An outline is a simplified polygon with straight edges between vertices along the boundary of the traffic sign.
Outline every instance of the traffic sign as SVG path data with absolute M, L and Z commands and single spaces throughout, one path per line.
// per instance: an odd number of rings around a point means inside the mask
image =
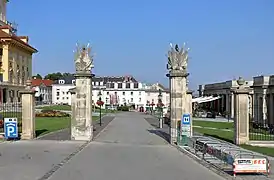
M 191 117 L 190 119 L 190 114 L 183 114 L 182 121 L 182 125 L 190 125 Z
M 7 139 L 11 139 L 18 138 L 18 127 L 17 118 L 4 118 L 4 126 L 5 138 Z

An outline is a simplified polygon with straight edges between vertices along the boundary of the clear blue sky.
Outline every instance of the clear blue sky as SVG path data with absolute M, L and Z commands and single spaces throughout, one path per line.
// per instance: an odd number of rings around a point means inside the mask
M 96 53 L 94 73 L 98 75 L 122 75 L 131 74 L 141 81 L 154 82 L 158 81 L 168 85 L 165 54 L 169 48 L 169 42 L 181 44 L 186 41 L 191 49 L 190 55 L 192 58 L 189 62 L 190 84 L 193 89 L 197 89 L 198 84 L 220 81 L 236 78 L 241 75 L 248 79 L 260 74 L 274 74 L 274 0 L 268 0 L 156 0 L 76 0 L 16 0 L 12 0 L 8 5 L 8 19 L 19 23 L 19 35 L 30 35 L 30 43 L 38 49 L 39 53 L 34 56 L 34 62 L 33 72 L 45 75 L 50 72 L 74 72 L 73 52 L 77 41 L 81 43 L 91 42 Z

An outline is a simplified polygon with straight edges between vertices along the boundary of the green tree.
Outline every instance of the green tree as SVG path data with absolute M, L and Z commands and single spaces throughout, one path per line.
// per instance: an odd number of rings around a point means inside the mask
M 73 74 L 66 72 L 64 73 L 58 72 L 54 73 L 50 73 L 45 76 L 44 79 L 49 79 L 54 81 L 60 79 L 64 77 L 70 76 L 74 75 Z
M 41 75 L 39 74 L 35 74 L 37 75 L 32 76 L 32 78 L 41 79 L 43 79 Z

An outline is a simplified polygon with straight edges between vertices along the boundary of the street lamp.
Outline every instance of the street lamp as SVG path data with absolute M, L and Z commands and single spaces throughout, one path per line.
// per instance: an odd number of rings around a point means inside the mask
M 99 100 L 97 101 L 97 105 L 99 105 L 100 109 L 100 127 L 102 124 L 101 112 L 101 108 L 104 103 L 101 99 L 102 94 L 101 91 L 99 91 L 98 96 L 99 96 Z
M 158 106 L 159 116 L 159 128 L 163 128 L 163 116 L 162 118 L 163 114 L 163 108 L 164 104 L 162 102 L 162 91 L 163 90 L 159 89 L 158 99 L 157 108 Z

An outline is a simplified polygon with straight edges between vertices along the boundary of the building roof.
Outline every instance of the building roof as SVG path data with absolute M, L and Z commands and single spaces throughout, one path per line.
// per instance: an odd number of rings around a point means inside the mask
M 53 82 L 52 80 L 44 79 L 46 80 L 38 79 L 32 79 L 32 86 L 39 86 L 43 84 L 46 86 L 52 86 Z
M 27 43 L 20 39 L 21 38 L 25 38 L 29 39 L 28 38 L 27 36 L 16 36 L 15 34 L 11 33 L 9 34 L 3 31 L 2 29 L 10 29 L 11 31 L 11 27 L 7 25 L 8 26 L 0 26 L 0 39 L 13 40 L 18 42 L 25 46 L 26 46 L 34 53 L 38 52 L 39 51 Z
M 97 77 L 93 77 L 92 80 L 94 82 L 103 82 L 104 85 L 108 84 L 106 83 L 117 82 L 115 83 L 124 82 L 128 82 L 126 81 L 130 82 L 137 83 L 139 82 L 132 76 L 101 76 L 103 77 L 98 76 Z M 54 84 L 59 84 L 59 80 L 63 80 L 66 81 L 62 84 L 72 84 L 72 80 L 76 79 L 73 77 L 75 76 L 66 76 L 64 77 L 59 79 L 55 81 L 54 80 Z

